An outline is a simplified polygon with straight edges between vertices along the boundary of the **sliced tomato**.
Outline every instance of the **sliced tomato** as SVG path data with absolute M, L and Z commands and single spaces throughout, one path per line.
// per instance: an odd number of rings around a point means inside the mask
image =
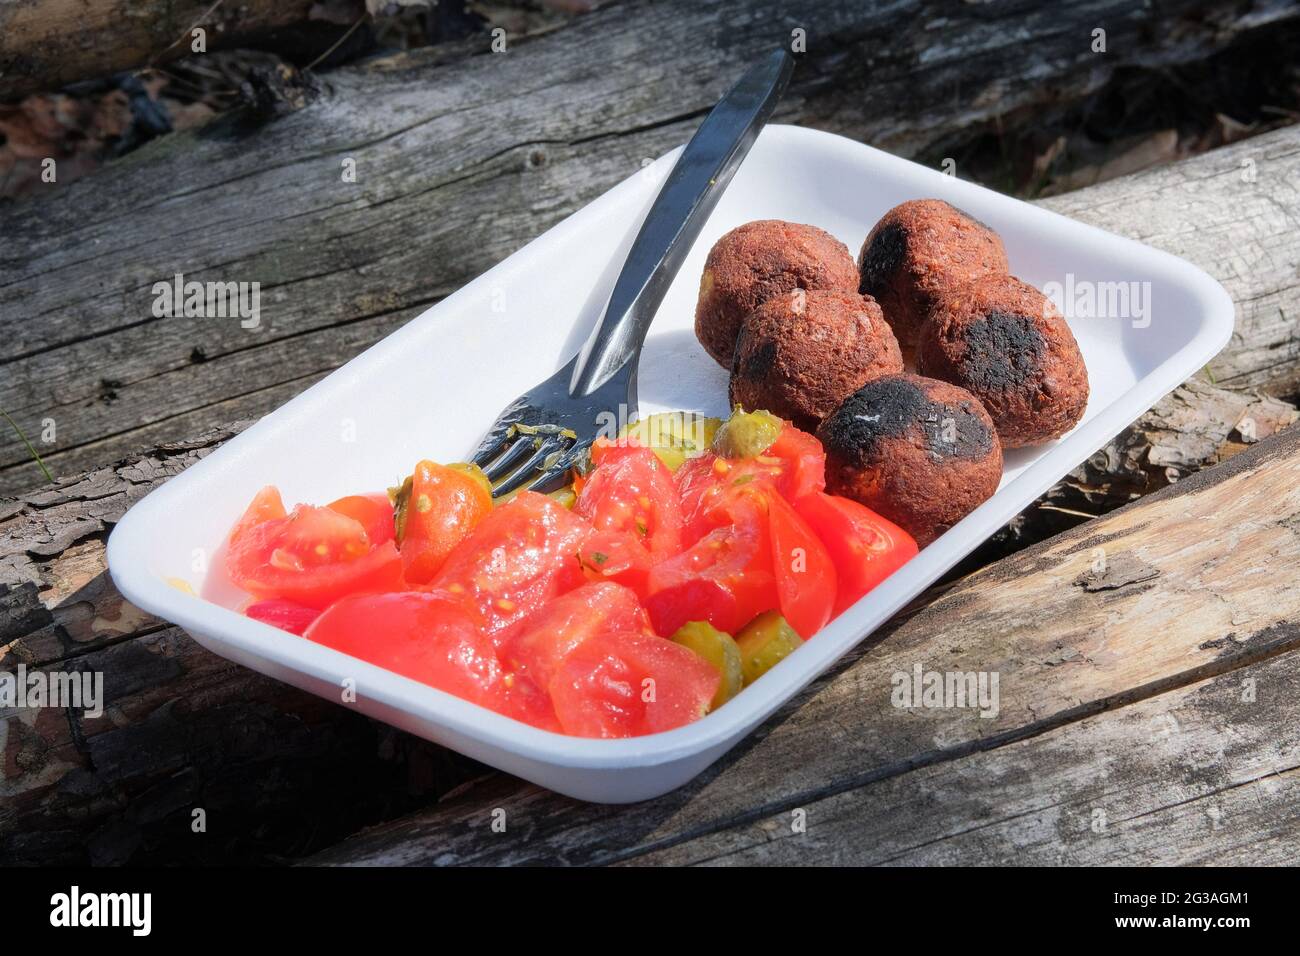
M 545 495 L 524 491 L 488 515 L 450 555 L 427 588 L 446 592 L 476 610 L 488 634 L 495 634 L 541 608 L 548 601 L 584 583 L 585 579 L 579 551 L 592 528 L 586 521 Z
M 776 440 L 761 457 L 777 459 L 780 463 L 781 476 L 778 482 L 779 490 L 788 501 L 795 502 L 808 495 L 822 492 L 825 488 L 825 454 L 821 443 L 815 436 L 787 424 Z
M 278 490 L 275 486 L 269 485 L 262 488 L 255 496 L 241 517 L 232 528 L 229 538 L 232 542 L 254 527 L 269 521 L 286 518 L 287 513 Z
M 550 683 L 550 695 L 563 732 L 582 737 L 619 738 L 665 731 L 697 719 L 705 714 L 720 680 L 718 671 L 703 658 L 684 647 L 655 636 L 632 632 L 602 633 L 582 643 L 566 657 Z
M 766 496 L 773 568 L 781 615 L 805 641 L 830 621 L 837 597 L 837 571 L 831 555 L 817 535 L 791 504 L 778 494 L 771 493 Z
M 837 592 L 832 614 L 837 615 L 850 606 L 919 552 L 916 542 L 906 531 L 857 502 L 843 497 L 821 493 L 804 497 L 794 507 L 825 545 L 837 570 Z
M 717 508 L 724 506 L 730 491 L 757 483 L 773 486 L 787 501 L 794 502 L 808 495 L 821 492 L 825 486 L 825 455 L 818 439 L 787 424 L 773 444 L 762 454 L 742 459 L 724 459 L 711 452 L 687 461 L 675 474 L 683 519 L 683 541 L 688 546 L 726 520 L 725 510 L 720 516 Z
M 307 638 L 439 689 L 490 707 L 500 707 L 502 691 L 502 671 L 491 639 L 479 630 L 471 613 L 460 604 L 438 595 L 418 592 L 350 596 L 331 605 L 306 631 Z
M 320 609 L 280 599 L 274 599 L 252 603 L 243 611 L 248 617 L 258 620 L 294 634 L 302 635 L 306 629 L 321 613 Z
M 395 538 L 393 506 L 386 494 L 381 492 L 346 496 L 328 504 L 329 509 L 352 518 L 360 523 L 365 530 L 371 545 L 380 545 Z
M 634 534 L 621 531 L 595 532 L 586 539 L 580 551 L 582 563 L 588 577 L 593 580 L 615 582 L 629 588 L 642 598 L 646 596 L 648 576 L 655 560 Z
M 539 687 L 547 687 L 563 660 L 584 642 L 598 634 L 619 631 L 649 631 L 649 621 L 635 594 L 626 587 L 606 582 L 591 582 L 557 598 L 513 627 L 501 641 L 501 661 L 511 672 L 528 677 Z
M 493 509 L 491 495 L 485 484 L 466 471 L 447 467 L 428 461 L 420 461 L 414 469 L 410 494 L 405 507 L 400 549 L 406 579 L 413 584 L 425 584 L 435 576 L 449 555 Z
M 657 634 L 668 637 L 689 620 L 704 620 L 723 632 L 733 633 L 762 611 L 777 607 L 778 599 L 772 566 L 771 547 L 766 510 L 755 496 L 727 496 L 727 504 L 712 513 L 723 514 L 729 523 L 715 527 L 682 553 L 653 567 L 648 578 L 645 605 Z
M 314 608 L 322 608 L 346 594 L 397 590 L 402 584 L 400 559 L 391 540 L 373 548 L 364 527 L 356 520 L 332 509 L 300 504 L 286 516 L 253 523 L 249 513 L 235 526 L 225 560 L 232 583 L 260 599 L 283 599 Z M 275 512 L 264 500 L 255 499 L 254 505 L 262 514 Z
M 661 558 L 681 551 L 682 514 L 673 476 L 652 451 L 628 439 L 616 443 L 600 438 L 593 448 L 592 457 L 595 467 L 584 483 L 573 510 L 589 520 L 597 531 L 619 531 L 635 536 L 651 554 Z

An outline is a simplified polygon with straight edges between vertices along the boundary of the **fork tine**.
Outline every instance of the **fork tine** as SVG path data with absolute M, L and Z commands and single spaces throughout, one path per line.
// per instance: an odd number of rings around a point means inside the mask
M 562 454 L 569 441 L 561 436 L 549 436 L 539 445 L 531 456 L 506 477 L 493 487 L 493 497 L 500 497 L 510 493 L 533 481 L 537 476 L 537 470 L 550 456 Z
M 489 480 L 494 482 L 511 472 L 516 464 L 522 460 L 529 452 L 535 448 L 534 441 L 530 436 L 517 436 L 513 442 L 496 458 L 487 465 L 480 465 L 483 469 Z
M 510 429 L 494 426 L 481 442 L 472 459 L 472 463 L 484 469 L 500 454 L 510 437 Z

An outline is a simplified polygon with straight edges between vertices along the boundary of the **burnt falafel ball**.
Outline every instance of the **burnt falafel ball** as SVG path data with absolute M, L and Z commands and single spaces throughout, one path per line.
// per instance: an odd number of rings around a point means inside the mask
M 991 228 L 940 199 L 907 200 L 886 213 L 866 237 L 858 258 L 859 292 L 873 296 L 880 304 L 901 346 L 905 359 L 912 359 L 920 328 L 937 298 L 954 286 L 963 285 L 983 275 L 1008 273 L 1009 267 L 1002 240 Z
M 958 385 L 978 397 L 993 419 L 1003 448 L 1016 448 L 1056 439 L 1077 425 L 1086 408 L 1090 390 L 1085 362 L 1071 330 L 1049 298 L 1032 286 L 1012 276 L 986 276 L 940 297 L 920 334 L 917 359 L 919 373 Z
M 720 238 L 709 253 L 701 279 L 695 318 L 696 336 L 707 352 L 725 368 L 731 369 L 735 341 L 744 317 L 771 297 L 799 288 L 807 290 L 830 289 L 854 291 L 858 283 L 857 271 L 848 247 L 823 230 L 814 226 L 775 220 L 759 220 L 737 227 Z
M 1002 449 L 991 418 L 975 396 L 957 386 L 908 373 L 879 377 L 857 390 L 824 420 L 817 432 L 826 452 L 827 491 L 858 501 L 907 530 L 923 548 L 996 492 L 1002 473 Z
M 744 318 L 736 344 L 729 389 L 730 404 L 748 409 L 764 409 L 793 422 L 799 428 L 810 432 L 847 396 L 871 379 L 904 370 L 899 347 L 878 305 L 872 298 L 841 290 L 794 290 L 769 299 Z

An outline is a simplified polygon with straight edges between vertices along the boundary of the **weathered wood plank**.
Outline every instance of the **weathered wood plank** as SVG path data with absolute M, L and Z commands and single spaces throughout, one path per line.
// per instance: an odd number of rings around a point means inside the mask
M 1294 865 L 1300 853 L 1300 740 L 1294 731 L 1300 712 L 1300 653 L 1292 652 L 1025 740 L 770 814 L 762 819 L 632 859 L 635 865 L 1120 865 Z
M 1291 574 L 1271 572 L 1300 560 L 1300 430 L 1293 428 L 1214 468 L 964 578 L 920 609 L 871 637 L 854 659 L 792 702 L 735 752 L 690 785 L 632 809 L 583 805 L 527 785 L 496 782 L 482 795 L 471 790 L 444 804 L 353 838 L 318 858 L 318 862 L 379 863 L 604 863 L 695 840 L 912 771 L 999 747 L 1299 647 L 1300 593 Z M 895 674 L 910 675 L 918 665 L 929 671 L 998 673 L 1000 705 L 991 717 L 971 708 L 901 710 L 892 699 Z M 491 810 L 500 807 L 517 824 L 504 835 L 489 832 Z
M 0 0 L 0 103 L 37 91 L 54 90 L 76 81 L 96 78 L 191 54 L 194 27 L 204 28 L 206 50 L 230 47 L 257 34 L 306 20 L 315 0 L 242 0 L 238 3 L 217 3 L 207 0 Z M 364 12 L 364 4 L 356 0 L 356 16 Z
M 1246 17 L 1228 0 L 1185 0 L 1146 9 L 1110 0 L 1058 5 L 961 5 L 918 0 L 871 7 L 839 0 L 803 5 L 796 15 L 776 0 L 673 3 L 627 3 L 578 19 L 561 31 L 507 49 L 450 63 L 436 50 L 377 61 L 322 77 L 320 97 L 303 109 L 258 128 L 233 119 L 198 132 L 166 137 L 71 187 L 0 208 L 0 339 L 0 403 L 33 435 L 52 419 L 57 438 L 41 452 L 63 474 L 232 418 L 259 415 L 503 257 L 687 135 L 697 119 L 754 54 L 806 30 L 809 55 L 777 119 L 818 125 L 907 155 L 996 118 L 1095 91 L 1119 66 L 1192 61 L 1244 29 L 1298 15 L 1293 4 L 1259 0 Z M 154 318 L 152 285 L 179 273 L 198 280 L 261 282 L 263 323 L 251 331 L 232 319 Z M 1278 236 L 1281 212 L 1212 178 L 1180 199 L 1187 214 L 1201 215 L 1228 199 L 1243 213 L 1222 235 Z M 0 429 L 0 490 L 27 487 L 39 476 L 16 435 Z M 1176 252 L 1206 252 L 1172 231 L 1152 238 Z M 1096 213 L 1113 229 L 1145 229 L 1109 208 Z M 1244 271 L 1234 290 L 1249 301 L 1263 276 Z M 1107 54 L 1090 52 L 1091 30 L 1108 30 Z M 1291 149 L 1294 140 L 1282 133 L 1250 148 Z M 1273 252 L 1281 271 L 1297 252 L 1287 243 Z M 342 179 L 344 159 L 356 160 L 357 182 Z M 1293 291 L 1276 292 L 1278 306 L 1289 309 Z M 1244 338 L 1264 349 L 1250 325 Z

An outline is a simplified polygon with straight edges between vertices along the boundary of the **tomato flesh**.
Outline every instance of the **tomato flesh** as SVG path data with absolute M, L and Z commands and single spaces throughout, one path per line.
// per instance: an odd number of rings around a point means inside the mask
M 832 613 L 837 616 L 918 553 L 917 543 L 906 531 L 857 502 L 843 497 L 822 493 L 805 497 L 795 508 L 824 544 L 837 570 L 837 593 Z
M 625 587 L 610 582 L 591 582 L 559 597 L 517 624 L 501 641 L 501 660 L 513 672 L 527 677 L 540 687 L 547 687 L 565 658 L 589 639 L 601 633 L 623 631 L 649 631 L 649 622 L 635 594 Z
M 448 593 L 476 611 L 487 634 L 496 634 L 542 607 L 548 601 L 583 584 L 585 578 L 579 552 L 591 529 L 587 522 L 545 495 L 524 491 L 491 512 L 449 556 L 427 588 Z
M 273 599 L 250 604 L 244 612 L 248 617 L 258 620 L 294 634 L 302 635 L 310 624 L 322 613 L 319 609 L 280 599 Z
M 391 539 L 373 547 L 364 526 L 354 518 L 329 508 L 298 504 L 288 515 L 276 516 L 283 509 L 277 492 L 272 496 L 264 488 L 233 530 L 226 557 L 227 572 L 234 584 L 260 599 L 282 599 L 319 609 L 348 594 L 397 590 L 401 585 L 401 563 Z
M 576 513 L 588 519 L 597 532 L 616 531 L 632 535 L 654 556 L 674 555 L 681 549 L 682 515 L 673 475 L 651 450 L 626 439 L 617 444 L 599 440 L 592 451 L 597 466 L 584 483 L 575 506 Z
M 764 509 L 753 498 L 731 496 L 726 507 L 729 523 L 715 527 L 682 553 L 655 566 L 648 576 L 645 605 L 657 634 L 668 638 L 688 621 L 701 620 L 724 632 L 734 633 L 761 611 L 777 606 L 778 600 L 772 566 L 771 543 Z
M 704 716 L 721 680 L 715 667 L 688 649 L 656 636 L 633 632 L 599 634 L 577 646 L 564 660 L 550 684 L 550 694 L 560 726 L 565 733 L 581 737 L 616 738 L 666 731 Z
M 778 494 L 772 493 L 766 496 L 773 565 L 779 607 L 784 618 L 804 640 L 808 639 L 829 621 L 835 608 L 837 592 L 837 570 L 831 555 L 819 537 L 791 504 Z
M 307 630 L 305 636 L 309 639 L 429 685 L 488 706 L 499 706 L 502 693 L 502 672 L 491 639 L 479 630 L 470 612 L 459 604 L 433 593 L 406 592 L 389 594 L 349 596 L 333 604 Z
M 395 538 L 393 506 L 385 493 L 370 493 L 346 496 L 330 503 L 327 507 L 331 510 L 352 518 L 361 524 L 365 530 L 369 541 L 373 545 L 380 545 Z
M 440 465 L 430 461 L 420 461 L 414 469 L 410 494 L 407 500 L 400 551 L 406 580 L 413 584 L 424 584 L 433 579 L 451 553 L 492 511 L 492 498 L 487 488 L 470 473 Z

